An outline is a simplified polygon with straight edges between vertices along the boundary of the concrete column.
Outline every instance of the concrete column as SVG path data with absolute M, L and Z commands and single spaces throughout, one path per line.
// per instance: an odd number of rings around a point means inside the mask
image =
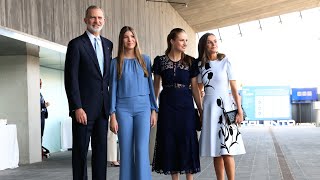
M 314 124 L 318 127 L 320 127 L 320 101 L 316 101 L 314 102 L 313 103 L 313 111 L 312 109 L 313 113 L 312 113 L 313 115 L 312 120 L 314 120 L 312 121 L 316 123 Z
M 38 162 L 42 161 L 41 152 L 40 111 L 40 103 L 39 70 L 39 47 L 33 45 L 21 42 L 15 51 L 9 54 L 0 56 L 0 118 L 5 118 L 8 120 L 8 124 L 17 124 L 17 133 L 19 149 L 19 163 L 24 164 Z

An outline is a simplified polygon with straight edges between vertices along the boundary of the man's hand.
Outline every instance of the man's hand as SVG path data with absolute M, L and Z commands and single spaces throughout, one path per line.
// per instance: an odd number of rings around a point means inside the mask
M 84 125 L 87 125 L 87 116 L 85 112 L 82 108 L 78 108 L 80 109 L 75 110 L 75 117 L 77 122 Z
M 45 102 L 45 107 L 51 106 L 50 105 L 50 103 L 49 102 Z

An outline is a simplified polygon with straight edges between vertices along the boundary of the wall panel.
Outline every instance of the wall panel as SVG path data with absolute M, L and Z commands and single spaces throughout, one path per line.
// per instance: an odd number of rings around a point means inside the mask
M 7 21 L 6 25 L 11 28 L 14 29 L 22 31 L 23 29 L 22 24 L 23 26 L 22 20 L 23 22 L 23 16 L 22 12 L 23 4 L 21 0 L 7 0 L 6 3 L 6 12 L 5 16 Z M 3 9 L 3 7 L 0 8 Z
M 64 42 L 62 41 L 66 38 L 64 28 L 66 24 L 66 22 L 65 21 L 61 21 L 65 16 L 64 5 L 63 3 L 59 3 L 60 0 L 54 0 L 53 13 L 53 27 L 52 32 L 53 36 L 52 37 L 52 41 L 57 42 Z
M 104 9 L 107 20 L 104 28 L 102 34 L 114 42 L 115 47 L 113 57 L 117 49 L 119 31 L 125 25 L 129 25 L 136 29 L 140 42 L 143 53 L 150 54 L 152 58 L 159 54 L 163 54 L 166 47 L 166 37 L 170 30 L 175 27 L 182 27 L 188 32 L 190 45 L 188 49 L 189 54 L 193 55 L 196 50 L 194 45 L 196 37 L 195 33 L 173 8 L 170 4 L 166 3 L 147 2 L 144 0 L 50 0 L 0 0 L 0 25 L 9 28 L 36 36 L 54 42 L 65 45 L 73 38 L 82 34 L 86 28 L 83 20 L 86 8 L 93 3 L 100 6 Z
M 7 17 L 6 14 L 6 8 L 3 7 L 6 7 L 6 0 L 0 0 L 0 8 L 1 6 L 0 11 L 0 26 L 5 26 L 7 25 L 6 18 L 3 17 Z

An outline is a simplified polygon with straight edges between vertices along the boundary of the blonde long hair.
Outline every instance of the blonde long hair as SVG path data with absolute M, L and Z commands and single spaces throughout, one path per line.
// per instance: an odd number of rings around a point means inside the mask
M 119 39 L 118 49 L 117 60 L 117 78 L 120 79 L 121 79 L 122 74 L 122 70 L 124 62 L 124 42 L 123 44 L 124 35 L 127 31 L 131 31 L 136 41 L 136 45 L 134 48 L 134 53 L 136 57 L 144 72 L 144 76 L 147 77 L 149 76 L 148 70 L 147 70 L 145 61 L 144 60 L 140 50 L 137 36 L 133 28 L 129 26 L 125 26 L 120 30 Z

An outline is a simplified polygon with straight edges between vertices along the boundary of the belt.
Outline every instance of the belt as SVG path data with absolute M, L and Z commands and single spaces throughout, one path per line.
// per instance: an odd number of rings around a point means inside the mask
M 186 85 L 177 83 L 173 83 L 175 84 L 165 85 L 163 85 L 163 88 L 183 88 L 188 87 Z

